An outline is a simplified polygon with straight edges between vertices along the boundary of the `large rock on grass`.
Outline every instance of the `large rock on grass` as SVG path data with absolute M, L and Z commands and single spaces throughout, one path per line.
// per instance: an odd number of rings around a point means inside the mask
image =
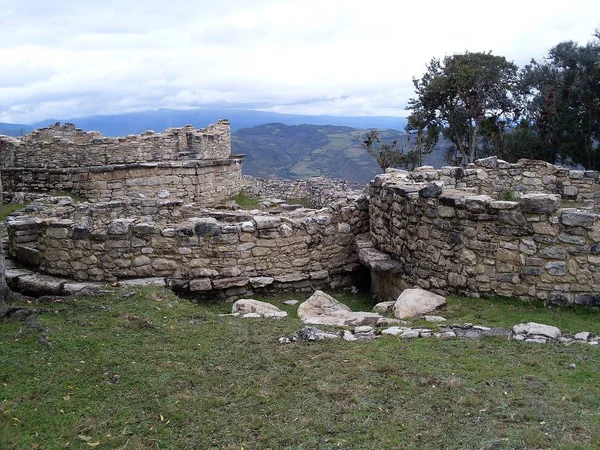
M 396 301 L 393 308 L 394 316 L 399 319 L 421 316 L 431 312 L 446 304 L 446 299 L 442 296 L 422 289 L 417 288 L 415 289 L 405 289 Z
M 287 313 L 281 310 L 272 304 L 251 299 L 239 299 L 232 306 L 232 313 L 237 316 L 246 317 L 254 317 L 275 318 L 286 317 Z
M 366 312 L 353 312 L 350 308 L 324 292 L 317 290 L 313 295 L 298 307 L 298 316 L 305 324 L 339 326 L 350 326 L 375 325 L 382 316 L 378 314 Z

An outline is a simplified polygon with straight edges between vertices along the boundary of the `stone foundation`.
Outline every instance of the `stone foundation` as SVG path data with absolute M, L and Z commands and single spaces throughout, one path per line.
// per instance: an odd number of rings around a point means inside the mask
M 300 210 L 288 213 L 263 211 L 206 210 L 197 205 L 169 201 L 155 202 L 136 199 L 120 202 L 72 205 L 67 199 L 58 199 L 58 204 L 38 210 L 34 216 L 13 217 L 8 222 L 9 244 L 8 251 L 12 258 L 29 267 L 35 267 L 41 272 L 82 281 L 115 281 L 128 278 L 157 277 L 167 278 L 174 289 L 214 298 L 217 292 L 225 293 L 225 297 L 245 293 L 249 289 L 313 289 L 319 287 L 336 287 L 353 283 L 352 274 L 361 268 L 354 247 L 355 235 L 368 231 L 368 204 L 365 197 L 353 204 L 320 210 Z
M 560 196 L 551 194 L 525 194 L 517 201 L 502 201 L 464 190 L 442 189 L 439 185 L 413 182 L 400 173 L 377 176 L 370 186 L 370 236 L 375 250 L 390 257 L 395 267 L 378 269 L 377 257 L 371 259 L 373 289 L 381 298 L 390 299 L 404 288 L 416 286 L 446 294 L 517 296 L 542 299 L 554 304 L 600 304 L 600 216 L 589 210 L 562 208 Z

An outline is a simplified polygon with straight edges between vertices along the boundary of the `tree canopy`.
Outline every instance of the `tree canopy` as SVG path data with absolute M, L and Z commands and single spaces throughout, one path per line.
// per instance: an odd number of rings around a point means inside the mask
M 538 61 L 533 60 L 521 70 L 513 63 L 491 53 L 466 53 L 432 59 L 422 77 L 413 79 L 416 97 L 409 101 L 409 124 L 406 131 L 410 132 L 411 124 L 418 124 L 414 127 L 420 140 L 433 148 L 442 135 L 449 144 L 449 162 L 466 165 L 477 158 L 494 154 L 511 161 L 521 158 L 541 159 L 554 163 L 569 163 L 600 171 L 600 29 L 595 32 L 593 40 L 583 46 L 571 41 L 560 43 L 551 49 L 546 57 Z
M 457 162 L 465 164 L 473 161 L 482 153 L 482 138 L 504 128 L 519 118 L 519 90 L 518 67 L 501 56 L 496 56 L 489 53 L 468 53 L 448 56 L 442 60 L 434 58 L 427 67 L 427 71 L 422 78 L 413 80 L 417 97 L 410 100 L 408 108 L 411 112 L 409 121 L 418 121 L 427 132 L 430 140 L 437 142 L 440 133 L 451 143 Z

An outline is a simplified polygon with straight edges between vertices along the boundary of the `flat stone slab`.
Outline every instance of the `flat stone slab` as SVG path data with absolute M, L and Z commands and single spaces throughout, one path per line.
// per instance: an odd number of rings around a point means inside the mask
M 155 286 L 166 287 L 166 283 L 164 278 L 160 277 L 154 277 L 150 278 L 144 278 L 121 280 L 119 281 L 119 285 L 123 286 L 132 287 Z
M 267 318 L 279 318 L 287 316 L 287 312 L 281 310 L 277 307 L 269 303 L 251 299 L 238 299 L 232 306 L 232 314 L 236 316 L 249 317 L 255 317 L 255 316 Z
M 342 326 L 352 326 L 352 327 L 369 325 L 370 326 L 375 326 L 381 317 L 379 314 L 364 312 L 354 312 L 351 311 L 347 312 L 340 312 L 324 315 L 309 317 L 301 321 L 306 324 L 317 325 Z

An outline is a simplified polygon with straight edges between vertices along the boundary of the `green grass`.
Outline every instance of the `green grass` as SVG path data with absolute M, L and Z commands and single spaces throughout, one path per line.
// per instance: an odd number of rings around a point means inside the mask
M 241 192 L 232 199 L 243 209 L 247 210 L 256 209 L 260 207 L 260 203 L 261 199 L 258 197 L 251 196 L 243 192 Z
M 0 221 L 4 221 L 7 217 L 11 215 L 15 212 L 25 208 L 29 203 L 29 202 L 25 203 L 11 203 L 3 204 L 0 209 Z
M 305 208 L 311 208 L 307 198 L 303 197 L 301 198 L 293 198 L 288 200 L 287 203 L 291 205 L 300 205 Z
M 600 444 L 600 349 L 585 345 L 532 345 L 498 339 L 441 341 L 433 338 L 405 341 L 387 336 L 374 341 L 354 342 L 336 341 L 277 345 L 276 338 L 295 332 L 302 326 L 295 316 L 296 307 L 280 305 L 282 298 L 270 299 L 291 314 L 283 320 L 241 319 L 218 314 L 230 311 L 231 304 L 197 305 L 163 290 L 140 290 L 129 296 L 123 290 L 103 297 L 70 299 L 68 304 L 49 305 L 51 311 L 40 314 L 38 321 L 47 328 L 52 348 L 40 344 L 37 331 L 25 335 L 23 322 L 0 322 L 0 449 L 91 448 L 90 443 L 106 449 L 243 449 L 524 448 L 597 448 Z M 453 321 L 507 326 L 528 320 L 558 325 L 570 333 L 585 330 L 598 332 L 599 312 L 581 309 L 547 310 L 537 304 L 508 301 L 449 298 L 447 308 L 441 314 Z M 369 298 L 358 295 L 335 295 L 355 309 L 369 310 L 373 304 Z M 283 298 L 306 299 L 306 294 L 290 295 Z

